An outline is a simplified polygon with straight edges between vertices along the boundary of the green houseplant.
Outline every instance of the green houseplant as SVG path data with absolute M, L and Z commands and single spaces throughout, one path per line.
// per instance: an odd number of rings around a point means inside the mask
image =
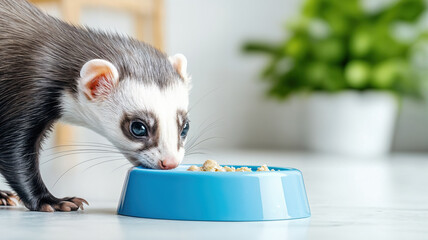
M 264 53 L 270 58 L 269 62 L 263 71 L 262 76 L 269 84 L 268 96 L 280 98 L 287 98 L 291 93 L 313 91 L 336 92 L 346 90 L 383 90 L 390 91 L 400 96 L 421 97 L 420 81 L 411 62 L 412 52 L 418 40 L 425 36 L 425 32 L 420 32 L 417 37 L 412 35 L 412 39 L 400 39 L 399 29 L 407 27 L 412 28 L 426 10 L 426 6 L 423 0 L 399 0 L 376 11 L 368 11 L 364 9 L 360 0 L 307 0 L 303 6 L 301 16 L 288 25 L 289 37 L 278 43 L 268 43 L 261 41 L 254 41 L 244 44 L 244 51 L 251 53 Z
M 280 43 L 269 43 L 261 41 L 254 41 L 246 43 L 243 48 L 245 52 L 265 54 L 270 60 L 260 75 L 268 84 L 268 96 L 280 99 L 285 99 L 293 94 L 301 92 L 311 92 L 308 98 L 304 122 L 307 147 L 312 150 L 359 155 L 383 155 L 389 151 L 393 132 L 397 105 L 394 96 L 402 97 L 423 98 L 422 88 L 423 82 L 415 56 L 419 50 L 419 43 L 425 39 L 426 33 L 417 26 L 426 9 L 425 1 L 421 0 L 398 0 L 375 10 L 364 9 L 361 0 L 307 0 L 303 5 L 300 16 L 287 27 L 288 36 Z

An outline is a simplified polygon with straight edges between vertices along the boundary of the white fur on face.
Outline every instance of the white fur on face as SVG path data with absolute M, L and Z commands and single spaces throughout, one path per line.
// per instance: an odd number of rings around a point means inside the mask
M 132 163 L 137 165 L 141 164 L 146 167 L 157 168 L 159 161 L 169 156 L 174 157 L 180 164 L 184 156 L 184 148 L 178 148 L 178 144 L 179 135 L 177 123 L 177 111 L 187 112 L 188 108 L 188 97 L 189 87 L 180 80 L 177 79 L 176 83 L 161 90 L 157 85 L 145 85 L 140 81 L 128 79 L 119 82 L 115 90 L 106 98 L 101 101 L 90 101 L 80 92 L 77 101 L 69 94 L 65 94 L 63 98 L 63 121 L 87 127 L 106 137 L 108 139 L 131 160 L 129 157 L 138 161 Z M 121 121 L 125 113 L 135 113 L 143 111 L 150 112 L 157 116 L 159 136 L 157 147 L 140 152 L 142 146 L 141 142 L 128 139 L 121 130 Z
M 154 113 L 158 120 L 158 125 L 157 127 L 159 134 L 158 146 L 143 153 L 144 156 L 139 155 L 139 161 L 143 162 L 149 160 L 150 167 L 158 167 L 158 161 L 163 159 L 168 156 L 173 156 L 181 163 L 184 156 L 184 148 L 177 149 L 180 132 L 178 132 L 177 119 L 177 111 L 182 111 L 187 112 L 188 106 L 188 87 L 179 81 L 176 84 L 161 90 L 155 85 L 151 85 L 145 86 L 140 84 L 136 81 L 122 81 L 118 88 L 127 89 L 124 91 L 119 91 L 116 95 L 118 102 L 126 102 L 123 109 L 125 113 L 130 113 L 143 110 Z

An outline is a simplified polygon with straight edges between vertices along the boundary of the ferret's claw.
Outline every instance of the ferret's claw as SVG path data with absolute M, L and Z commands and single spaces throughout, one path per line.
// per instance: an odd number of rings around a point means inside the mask
M 88 203 L 85 199 L 81 198 L 71 197 L 73 198 L 66 198 L 58 199 L 58 202 L 52 203 L 47 203 L 43 204 L 40 206 L 39 211 L 44 212 L 56 212 L 54 211 L 63 212 L 68 212 L 75 211 L 79 210 L 79 208 L 83 210 L 83 203 L 88 204 Z
M 17 202 L 19 201 L 19 198 L 13 193 L 9 191 L 4 191 L 0 190 L 0 206 L 17 206 Z
M 72 202 L 82 210 L 84 210 L 83 203 L 86 203 L 84 204 L 89 205 L 87 201 L 85 199 L 79 198 L 73 197 L 75 198 L 71 198 L 68 200 Z
M 43 204 L 40 208 L 40 210 L 38 211 L 45 212 L 54 212 L 55 210 L 51 205 L 47 204 Z
M 84 211 L 83 204 L 84 203 L 88 205 L 89 205 L 87 201 L 85 199 L 73 197 L 72 198 L 68 198 L 58 199 L 58 202 L 49 204 L 47 203 L 42 205 L 39 209 L 39 211 L 46 212 L 50 212 L 59 211 L 64 212 L 77 211 L 79 208 Z

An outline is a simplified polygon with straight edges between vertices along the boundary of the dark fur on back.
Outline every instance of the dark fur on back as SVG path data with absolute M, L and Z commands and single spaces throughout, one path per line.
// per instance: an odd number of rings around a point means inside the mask
M 70 25 L 45 14 L 24 0 L 0 0 L 0 172 L 30 210 L 39 210 L 42 203 L 52 204 L 61 201 L 49 193 L 41 179 L 38 164 L 38 154 L 40 142 L 47 131 L 56 120 L 61 117 L 60 98 L 64 91 L 76 92 L 76 86 L 81 68 L 87 61 L 98 58 L 110 61 L 117 67 L 121 80 L 128 78 L 140 80 L 146 83 L 153 83 L 162 88 L 168 85 L 179 77 L 169 62 L 165 54 L 146 44 L 124 36 L 115 35 Z

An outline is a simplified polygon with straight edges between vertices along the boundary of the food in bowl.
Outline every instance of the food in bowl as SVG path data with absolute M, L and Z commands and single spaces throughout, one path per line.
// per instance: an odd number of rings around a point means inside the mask
M 216 161 L 212 160 L 206 160 L 203 165 L 199 167 L 195 165 L 190 166 L 187 170 L 190 171 L 195 171 L 216 172 L 252 172 L 252 169 L 248 167 L 242 167 L 238 168 L 226 166 L 220 166 Z M 256 170 L 258 171 L 276 171 L 273 169 L 269 169 L 265 163 L 264 165 L 263 165 Z

